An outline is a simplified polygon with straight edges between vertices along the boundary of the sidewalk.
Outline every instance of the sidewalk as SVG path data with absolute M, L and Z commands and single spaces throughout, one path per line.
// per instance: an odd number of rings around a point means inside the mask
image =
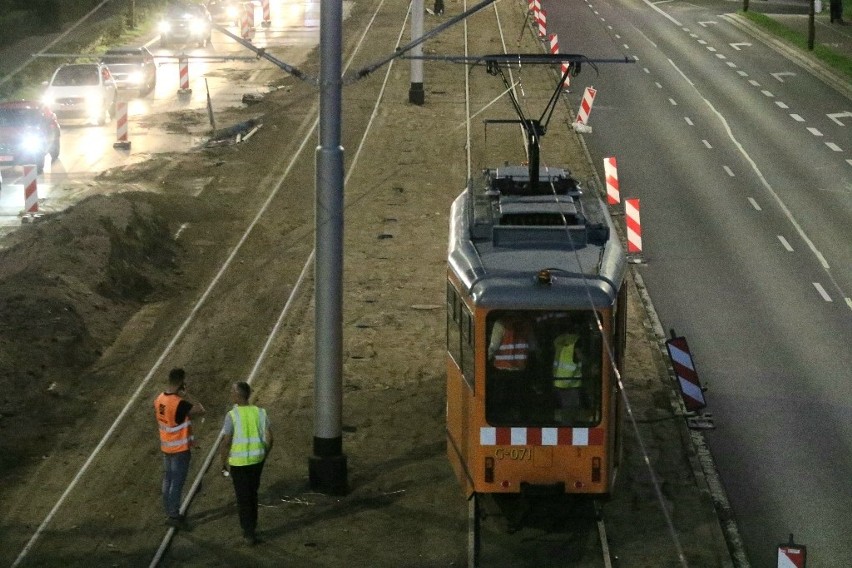
M 761 39 L 792 60 L 807 68 L 852 100 L 852 81 L 846 76 L 822 62 L 812 53 L 797 47 L 761 28 L 739 13 L 729 15 L 730 20 L 753 35 Z M 822 12 L 815 15 L 815 46 L 820 45 L 848 58 L 852 58 L 852 15 L 845 14 L 845 25 L 831 24 L 828 9 L 828 2 L 824 0 Z M 762 13 L 768 17 L 807 38 L 808 34 L 809 18 L 807 13 L 790 13 L 788 9 L 781 13 L 770 13 L 765 10 L 774 10 L 773 5 L 760 2 L 751 2 L 750 7 L 753 11 Z

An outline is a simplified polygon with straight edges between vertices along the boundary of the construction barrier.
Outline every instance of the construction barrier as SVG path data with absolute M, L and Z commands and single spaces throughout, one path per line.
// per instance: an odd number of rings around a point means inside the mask
M 575 124 L 581 124 L 587 127 L 589 118 L 597 91 L 592 87 L 586 87 L 585 89 L 580 108 L 577 114 Z
M 117 116 L 116 121 L 116 141 L 113 145 L 114 148 L 123 149 L 130 149 L 131 145 L 128 135 L 128 102 L 116 102 L 116 109 Z
M 178 57 L 179 65 L 179 72 L 180 86 L 178 92 L 179 95 L 186 95 L 191 94 L 192 91 L 189 87 L 189 78 L 188 59 L 184 54 Z
M 262 0 L 262 11 L 263 17 L 262 24 L 264 27 L 268 27 L 271 25 L 270 0 Z
M 247 40 L 251 39 L 255 27 L 254 18 L 254 4 L 251 2 L 244 2 L 241 4 L 242 8 L 241 29 L 241 37 Z
M 546 11 L 540 8 L 537 12 L 536 16 L 538 27 L 539 35 L 542 39 L 547 37 L 546 24 Z
M 706 407 L 706 401 L 704 395 L 704 390 L 701 385 L 698 376 L 687 341 L 684 337 L 673 337 L 666 341 L 666 346 L 678 383 L 686 409 L 691 412 L 695 412 Z
M 777 568 L 806 568 L 806 546 L 794 544 L 793 536 L 791 533 L 787 544 L 780 544 L 778 547 L 777 564 Z
M 642 253 L 641 225 L 640 222 L 640 200 L 637 198 L 625 200 L 625 212 L 627 235 L 627 253 Z
M 23 165 L 24 174 L 23 178 L 24 192 L 24 211 L 25 215 L 22 219 L 22 222 L 27 222 L 38 215 L 39 209 L 37 183 L 37 171 L 38 169 L 36 165 Z
M 563 88 L 567 89 L 570 84 L 570 78 L 568 74 L 569 64 L 565 62 L 561 62 L 561 73 L 560 78 L 565 77 Z M 550 54 L 559 54 L 559 47 L 558 38 L 557 34 L 550 34 L 549 38 L 550 44 Z
M 615 205 L 620 203 L 620 195 L 617 168 L 617 161 L 615 157 L 604 158 L 604 167 L 606 186 L 607 201 L 608 205 Z

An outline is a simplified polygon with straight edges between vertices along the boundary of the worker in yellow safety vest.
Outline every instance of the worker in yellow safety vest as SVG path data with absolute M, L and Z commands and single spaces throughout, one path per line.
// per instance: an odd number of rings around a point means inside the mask
M 239 520 L 245 542 L 253 546 L 257 541 L 256 531 L 258 514 L 258 490 L 265 460 L 273 446 L 273 436 L 266 410 L 257 406 L 249 404 L 251 389 L 247 382 L 238 382 L 233 385 L 231 392 L 234 406 L 225 416 L 220 454 L 223 475 L 232 477 L 238 509 Z
M 167 524 L 177 528 L 185 528 L 185 517 L 180 512 L 182 489 L 188 474 L 193 439 L 192 418 L 203 415 L 205 411 L 203 405 L 187 396 L 186 371 L 181 368 L 173 368 L 168 375 L 168 386 L 165 391 L 158 395 L 154 401 L 155 416 L 159 427 L 160 448 L 163 456 L 162 500 L 167 516 Z
M 552 375 L 554 388 L 558 399 L 560 409 L 571 408 L 579 408 L 581 404 L 582 370 L 582 356 L 578 343 L 581 336 L 577 333 L 564 333 L 554 338 L 554 355 Z M 561 412 L 557 409 L 557 416 L 562 416 Z

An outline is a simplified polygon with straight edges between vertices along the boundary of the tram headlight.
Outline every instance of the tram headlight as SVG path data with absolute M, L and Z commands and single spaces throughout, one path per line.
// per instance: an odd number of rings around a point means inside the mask
M 536 278 L 536 282 L 541 285 L 551 285 L 553 278 L 550 269 L 543 269 L 537 272 Z

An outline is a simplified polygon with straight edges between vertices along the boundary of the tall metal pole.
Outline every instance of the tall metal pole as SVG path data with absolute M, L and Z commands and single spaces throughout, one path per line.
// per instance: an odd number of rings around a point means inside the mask
M 414 57 L 411 61 L 411 80 L 409 94 L 409 102 L 415 104 L 420 105 L 424 104 L 425 98 L 423 83 L 423 60 L 418 58 L 423 55 L 422 44 L 419 44 L 412 49 L 412 54 Z M 423 36 L 424 22 L 424 0 L 412 0 L 411 5 L 412 14 L 411 25 L 411 41 L 415 41 Z
M 313 454 L 309 459 L 309 483 L 312 488 L 322 493 L 341 494 L 347 492 L 347 459 L 342 450 L 342 302 L 344 162 L 341 141 L 341 118 L 342 0 L 320 0 L 320 146 L 316 149 L 315 276 L 315 362 Z

